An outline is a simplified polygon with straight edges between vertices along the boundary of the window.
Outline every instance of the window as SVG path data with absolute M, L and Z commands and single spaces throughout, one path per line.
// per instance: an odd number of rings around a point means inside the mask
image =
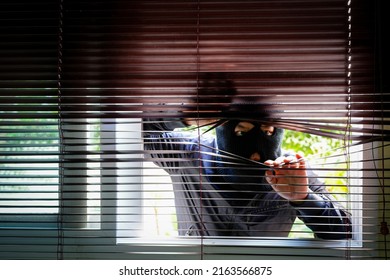
M 350 156 L 345 155 L 344 140 L 337 140 L 298 132 L 286 131 L 283 146 L 284 150 L 304 152 L 306 158 L 311 162 L 311 166 L 324 182 L 327 188 L 345 208 L 352 212 L 354 238 L 353 246 L 361 246 L 362 220 L 361 222 L 362 182 L 363 175 L 362 170 L 363 149 L 361 145 L 351 146 Z M 135 214 L 142 217 L 139 221 L 141 225 L 136 224 L 135 228 L 142 226 L 136 237 L 143 239 L 171 239 L 178 236 L 177 218 L 175 208 L 174 192 L 169 174 L 161 168 L 149 161 L 145 161 L 138 167 L 142 167 L 142 180 L 138 182 L 142 195 L 136 198 L 142 200 L 142 204 L 126 201 L 139 211 Z M 300 238 L 314 238 L 313 233 L 298 217 L 288 237 L 293 239 Z M 122 141 L 127 142 L 136 139 L 140 144 L 138 129 L 118 129 L 116 135 Z M 117 242 L 133 242 L 127 238 L 119 238 Z M 137 124 L 140 120 L 127 120 L 127 123 Z M 122 146 L 123 151 L 129 151 L 128 143 Z M 143 146 L 129 150 L 142 152 Z M 129 172 L 125 169 L 123 177 L 129 176 Z M 346 160 L 350 160 L 348 170 Z M 129 229 L 134 228 L 134 224 L 129 226 Z M 228 240 L 232 244 L 235 240 Z M 280 242 L 281 246 L 285 242 Z
M 10 119 L 12 120 L 1 119 L 1 155 L 2 160 L 0 173 L 2 179 L 0 188 L 3 194 L 1 206 L 1 214 L 6 215 L 10 218 L 3 221 L 12 224 L 17 223 L 11 218 L 17 214 L 32 215 L 37 216 L 58 214 L 58 186 L 59 182 L 58 151 L 59 144 L 58 127 L 56 120 L 50 119 Z
M 380 48 L 382 31 L 378 29 L 380 5 L 359 0 L 277 1 L 170 1 L 146 0 L 139 1 L 37 0 L 32 4 L 26 0 L 2 1 L 0 8 L 3 24 L 0 28 L 0 56 L 4 63 L 0 64 L 0 258 L 69 259 L 203 259 L 226 258 L 256 259 L 267 258 L 387 258 L 386 222 L 388 215 L 388 112 L 385 108 L 388 102 L 386 82 L 378 73 L 384 73 L 384 67 L 379 64 L 384 56 Z M 145 224 L 143 218 L 155 219 L 156 213 L 166 218 L 163 224 L 171 227 L 178 201 L 171 190 L 178 182 L 165 182 L 150 158 L 151 152 L 143 146 L 148 138 L 142 125 L 146 120 L 163 119 L 170 130 L 171 121 L 185 118 L 201 120 L 206 118 L 227 119 L 243 118 L 250 120 L 266 119 L 267 123 L 288 130 L 341 140 L 343 148 L 336 171 L 343 171 L 344 183 L 326 173 L 322 175 L 334 185 L 347 185 L 333 190 L 353 216 L 353 239 L 332 241 L 309 238 L 262 237 L 216 238 L 179 236 L 163 242 L 152 238 L 139 238 Z M 213 81 L 213 75 L 225 80 L 232 91 L 223 96 L 214 93 L 202 95 L 204 81 Z M 203 184 L 204 177 L 200 167 L 191 170 L 193 177 Z M 157 203 L 172 199 L 176 201 L 157 209 Z M 156 197 L 149 196 L 156 187 L 161 191 Z M 333 168 L 317 166 L 325 172 Z M 184 151 L 196 155 L 199 150 Z M 175 154 L 183 154 L 183 150 L 174 150 Z M 327 154 L 330 161 L 338 159 Z M 165 235 L 160 223 L 160 235 Z

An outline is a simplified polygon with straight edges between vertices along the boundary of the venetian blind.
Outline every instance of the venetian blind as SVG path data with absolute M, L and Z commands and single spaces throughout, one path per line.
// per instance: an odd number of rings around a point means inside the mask
M 386 221 L 388 217 L 386 183 L 388 140 L 388 95 L 377 85 L 379 42 L 375 25 L 379 7 L 358 0 L 224 1 L 71 1 L 20 1 L 2 1 L 1 51 L 0 112 L 1 181 L 0 198 L 1 258 L 118 259 L 176 258 L 185 259 L 257 258 L 387 258 Z M 221 190 L 207 188 L 208 178 L 202 155 L 211 154 L 210 163 L 219 160 L 215 151 L 201 147 L 191 151 L 175 148 L 169 151 L 159 147 L 157 159 L 149 157 L 155 153 L 144 146 L 157 131 L 146 124 L 160 124 L 161 133 L 167 133 L 185 118 L 261 121 L 267 125 L 341 140 L 344 144 L 330 156 L 314 155 L 312 169 L 325 179 L 341 179 L 335 189 L 336 195 L 347 210 L 352 213 L 352 239 L 330 241 L 310 237 L 244 236 L 234 237 L 230 235 L 190 237 L 178 236 L 177 210 L 187 206 L 188 194 L 200 195 L 196 202 L 202 210 L 222 207 L 207 195 Z M 187 192 L 180 188 L 177 178 L 184 173 L 188 174 L 196 188 Z M 213 134 L 194 128 L 195 140 Z M 177 170 L 170 179 L 162 170 L 167 167 Z M 181 145 L 189 142 L 183 138 L 170 140 Z M 224 161 L 237 160 L 234 155 L 225 155 Z M 293 234 L 305 231 L 298 226 L 292 229 Z M 233 203 L 249 198 L 233 196 Z M 196 157 L 177 157 L 194 153 Z M 325 162 L 314 162 L 318 156 Z M 187 211 L 198 211 L 197 205 Z M 245 168 L 254 169 L 246 162 Z

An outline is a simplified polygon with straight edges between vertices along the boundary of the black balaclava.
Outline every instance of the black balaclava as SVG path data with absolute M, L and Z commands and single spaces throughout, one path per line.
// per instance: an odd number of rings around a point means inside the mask
M 231 158 L 231 154 L 247 159 L 249 159 L 252 154 L 256 152 L 260 155 L 260 162 L 264 163 L 267 160 L 274 160 L 281 155 L 281 146 L 283 135 L 283 129 L 275 128 L 273 135 L 268 135 L 260 129 L 260 123 L 255 122 L 251 122 L 254 126 L 251 130 L 245 133 L 241 136 L 237 136 L 235 132 L 235 127 L 241 121 L 235 120 L 231 120 L 216 128 L 217 142 L 219 153 L 221 156 L 218 165 L 221 169 L 217 172 L 224 175 L 224 180 L 228 182 L 237 184 L 242 183 L 253 183 L 257 184 L 263 180 L 265 169 L 261 165 L 251 164 L 250 161 L 235 159 Z

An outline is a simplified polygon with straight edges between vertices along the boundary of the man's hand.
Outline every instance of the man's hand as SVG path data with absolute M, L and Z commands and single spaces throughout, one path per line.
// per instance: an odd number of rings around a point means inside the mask
M 269 166 L 273 166 L 273 170 L 266 170 L 266 179 L 277 193 L 282 197 L 292 202 L 302 200 L 306 198 L 308 194 L 309 189 L 305 161 L 301 156 L 297 154 L 296 156 L 282 157 L 277 158 L 276 161 L 268 160 L 264 163 Z

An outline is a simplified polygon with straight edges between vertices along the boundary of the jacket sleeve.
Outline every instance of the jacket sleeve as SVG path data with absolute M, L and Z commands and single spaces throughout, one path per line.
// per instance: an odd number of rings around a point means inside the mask
M 186 126 L 179 119 L 143 119 L 143 132 L 145 156 L 145 160 L 150 160 L 160 167 L 164 168 L 168 173 L 172 173 L 180 164 L 180 161 L 191 156 L 192 151 L 191 151 L 193 142 L 189 133 L 177 132 L 174 131 L 175 128 L 181 128 Z
M 318 238 L 325 239 L 348 239 L 352 238 L 352 227 L 350 214 L 342 206 L 325 188 L 322 182 L 318 180 L 313 172 L 309 172 L 310 184 L 310 191 L 307 198 L 299 204 L 291 203 L 295 208 L 297 212 L 297 216 L 311 229 Z

